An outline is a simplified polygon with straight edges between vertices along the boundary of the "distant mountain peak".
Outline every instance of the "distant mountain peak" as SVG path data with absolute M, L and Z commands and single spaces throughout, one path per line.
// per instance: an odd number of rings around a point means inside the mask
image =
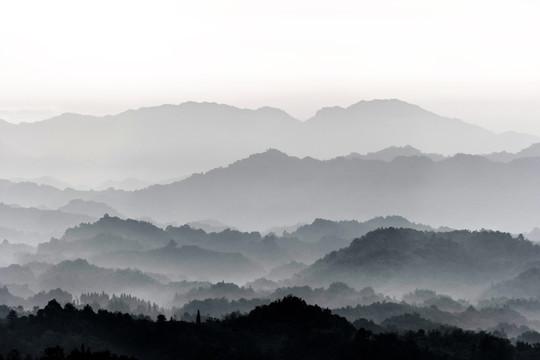
M 46 120 L 37 122 L 35 123 L 21 123 L 21 125 L 29 125 L 44 123 L 58 123 L 71 122 L 75 119 L 84 120 L 94 119 L 98 119 L 101 117 L 92 115 L 75 113 L 73 112 L 66 112 L 56 116 L 55 116 Z
M 270 148 L 265 151 L 261 153 L 256 153 L 249 156 L 248 159 L 286 159 L 291 158 L 291 156 L 287 154 L 286 153 L 274 148 Z M 242 161 L 244 160 L 239 160 Z
M 133 109 L 127 110 L 119 114 L 112 116 L 118 116 L 123 117 L 135 114 L 145 114 L 152 113 L 169 114 L 182 113 L 182 111 L 194 112 L 198 114 L 210 113 L 219 111 L 223 111 L 234 114 L 249 113 L 256 113 L 281 118 L 287 118 L 298 121 L 299 120 L 295 119 L 284 110 L 274 107 L 266 106 L 255 109 L 246 108 L 242 108 L 226 104 L 214 102 L 206 102 L 188 101 L 177 104 L 165 104 L 157 106 L 142 107 L 137 109 Z
M 368 112 L 372 115 L 397 115 L 401 116 L 412 115 L 435 115 L 435 114 L 417 105 L 413 104 L 397 99 L 375 99 L 373 100 L 362 100 L 348 107 L 347 110 L 352 111 Z
M 540 139 L 531 135 L 501 135 L 455 119 L 436 115 L 417 106 L 397 99 L 381 99 L 358 102 L 347 107 L 335 107 L 322 109 L 310 120 L 303 122 L 295 119 L 282 110 L 270 107 L 246 109 L 210 102 L 188 102 L 181 104 L 141 108 L 114 115 L 96 117 L 85 115 L 64 114 L 48 120 L 30 124 L 0 127 L 1 159 L 3 177 L 35 178 L 44 174 L 51 174 L 71 183 L 88 184 L 94 188 L 108 179 L 139 178 L 151 175 L 153 179 L 172 179 L 185 178 L 190 174 L 207 172 L 268 148 L 278 148 L 301 159 L 307 156 L 325 160 L 354 152 L 364 154 L 393 146 L 411 145 L 423 152 L 440 154 L 447 156 L 457 152 L 486 153 L 505 150 L 518 151 Z M 142 188 L 138 187 L 116 187 L 126 190 L 133 190 Z M 267 159 L 272 157 L 272 153 L 265 153 Z M 296 159 L 291 157 L 288 165 Z
M 520 157 L 536 157 L 540 156 L 540 143 L 535 143 L 517 153 L 516 155 Z
M 391 146 L 376 152 L 370 152 L 365 155 L 363 155 L 356 153 L 351 153 L 344 158 L 351 159 L 357 159 L 355 158 L 370 160 L 392 161 L 399 157 L 423 156 L 429 158 L 434 161 L 439 161 L 445 159 L 445 156 L 439 154 L 431 153 L 424 153 L 418 149 L 410 145 L 403 146 Z
M 349 106 L 348 108 L 360 107 L 364 107 L 368 106 L 373 107 L 382 106 L 386 107 L 392 105 L 398 107 L 407 107 L 412 108 L 421 109 L 421 107 L 417 105 L 409 103 L 405 101 L 399 99 L 393 98 L 387 99 L 381 99 L 365 100 L 361 100 Z
M 339 106 L 333 106 L 331 107 L 324 107 L 318 110 L 316 113 L 310 120 L 316 118 L 320 117 L 324 117 L 338 113 L 342 113 L 343 112 L 347 109 Z
M 317 113 L 309 120 L 314 120 L 320 118 L 336 117 L 344 114 L 355 115 L 360 115 L 368 117 L 396 116 L 403 117 L 415 115 L 425 115 L 436 116 L 435 114 L 424 109 L 417 105 L 411 104 L 401 100 L 395 99 L 376 99 L 372 100 L 362 100 L 351 105 L 345 108 L 337 106 L 331 107 L 325 107 L 317 111 Z
M 264 106 L 262 107 L 258 108 L 254 111 L 269 113 L 270 114 L 277 114 L 291 116 L 284 110 L 279 108 L 268 106 Z

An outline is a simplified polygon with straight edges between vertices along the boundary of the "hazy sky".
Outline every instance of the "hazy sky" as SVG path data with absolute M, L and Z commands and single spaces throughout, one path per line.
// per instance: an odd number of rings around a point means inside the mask
M 116 113 L 130 108 L 188 101 L 211 101 L 252 108 L 268 105 L 282 108 L 297 118 L 307 119 L 320 107 L 337 105 L 346 106 L 363 99 L 399 98 L 444 115 L 460 118 L 496 131 L 517 130 L 540 134 L 540 4 L 539 0 L 485 1 L 384 0 L 372 1 L 230 1 L 99 1 L 18 1 L 0 2 L 0 117 L 10 121 L 33 121 L 66 111 L 96 114 Z

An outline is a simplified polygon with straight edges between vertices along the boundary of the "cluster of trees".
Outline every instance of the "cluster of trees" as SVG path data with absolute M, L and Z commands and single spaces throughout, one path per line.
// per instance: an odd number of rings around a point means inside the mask
M 512 344 L 509 340 L 483 332 L 475 332 L 446 327 L 399 332 L 373 331 L 365 327 L 356 328 L 344 318 L 316 305 L 309 305 L 298 297 L 289 296 L 271 303 L 259 306 L 247 314 L 231 313 L 222 320 L 210 319 L 193 322 L 179 321 L 159 315 L 155 321 L 143 318 L 135 319 L 131 315 L 100 310 L 95 313 L 89 305 L 79 310 L 69 303 L 63 307 L 54 300 L 34 315 L 19 316 L 12 310 L 0 325 L 0 354 L 11 360 L 26 358 L 59 359 L 127 359 L 132 356 L 141 359 L 357 359 L 445 359 L 451 360 L 472 359 L 509 359 L 516 360 L 537 358 L 540 354 L 540 345 L 532 345 L 522 341 Z M 68 353 L 63 349 L 75 349 Z
M 92 292 L 94 293 L 85 293 L 81 294 L 79 302 L 81 306 L 89 305 L 96 310 L 102 309 L 114 312 L 119 312 L 147 316 L 155 318 L 160 314 L 164 313 L 165 309 L 152 302 L 144 300 L 132 295 L 126 294 L 121 294 L 118 296 L 113 294 L 112 296 L 104 292 L 100 293 Z
M 30 355 L 25 355 L 24 360 L 91 360 L 135 360 L 137 358 L 120 355 L 112 354 L 109 350 L 93 352 L 89 348 L 85 348 L 84 343 L 79 349 L 77 348 L 66 354 L 63 348 L 59 346 L 51 347 L 44 349 L 43 354 L 35 358 Z M 22 360 L 21 352 L 15 349 L 13 349 L 7 353 L 5 358 L 0 353 L 0 360 Z
M 537 322 L 529 320 L 518 312 L 508 307 L 487 307 L 477 309 L 471 306 L 463 311 L 456 312 L 444 311 L 435 306 L 417 306 L 401 302 L 378 302 L 368 305 L 358 305 L 353 307 L 349 306 L 332 310 L 337 314 L 346 318 L 350 321 L 358 321 L 358 319 L 364 319 L 363 323 L 371 321 L 383 328 L 379 331 L 387 331 L 392 330 L 401 331 L 436 328 L 441 326 L 454 327 L 471 330 L 481 329 L 494 332 L 498 331 L 500 337 L 517 339 L 522 334 L 538 327 Z
M 0 304 L 1 304 L 13 307 L 23 307 L 27 309 L 31 309 L 34 307 L 44 307 L 51 299 L 55 299 L 59 302 L 63 304 L 70 302 L 73 302 L 73 296 L 69 293 L 59 288 L 48 290 L 50 291 L 41 291 L 25 299 L 21 297 L 11 294 L 7 286 L 2 286 L 0 289 Z
M 316 261 L 313 265 L 299 273 L 298 277 L 312 284 L 344 281 L 357 287 L 368 286 L 392 286 L 396 289 L 421 285 L 451 293 L 468 290 L 477 291 L 478 286 L 485 286 L 486 282 L 495 282 L 515 276 L 528 269 L 531 263 L 540 261 L 540 247 L 525 239 L 520 234 L 517 238 L 508 233 L 493 231 L 472 231 L 465 230 L 442 232 L 421 231 L 403 228 L 383 228 L 369 233 L 352 241 L 348 247 L 335 251 Z M 525 274 L 529 278 L 540 278 L 538 271 Z
M 313 288 L 309 286 L 299 286 L 281 287 L 271 291 L 260 291 L 256 292 L 250 287 L 240 287 L 234 284 L 222 282 L 209 286 L 194 288 L 186 293 L 177 293 L 173 301 L 174 305 L 172 311 L 179 318 L 192 318 L 198 309 L 203 315 L 220 318 L 228 313 L 237 311 L 248 312 L 257 306 L 269 303 L 274 300 L 282 298 L 290 294 L 301 298 L 310 304 L 317 304 L 331 308 L 341 307 L 349 303 L 366 305 L 376 302 L 389 301 L 393 299 L 376 292 L 373 288 L 367 287 L 358 291 L 341 282 L 335 282 L 326 287 Z

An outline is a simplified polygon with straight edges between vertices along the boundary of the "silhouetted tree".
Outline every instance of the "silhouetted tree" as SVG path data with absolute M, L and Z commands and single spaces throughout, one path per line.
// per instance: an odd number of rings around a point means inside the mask
M 8 324 L 8 328 L 10 329 L 14 329 L 16 320 L 17 320 L 18 316 L 16 311 L 11 309 L 6 317 Z
M 201 319 L 200 312 L 201 311 L 197 310 L 196 320 L 196 324 L 200 324 L 201 323 Z

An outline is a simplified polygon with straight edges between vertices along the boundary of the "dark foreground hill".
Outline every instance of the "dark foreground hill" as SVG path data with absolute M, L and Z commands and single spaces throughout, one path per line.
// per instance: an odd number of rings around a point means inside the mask
M 482 359 L 531 359 L 540 355 L 540 348 L 519 342 L 514 346 L 507 340 L 487 334 L 446 328 L 395 333 L 374 333 L 364 328 L 357 330 L 345 319 L 319 307 L 308 305 L 299 298 L 286 297 L 281 300 L 257 308 L 246 315 L 232 314 L 222 321 L 214 320 L 192 323 L 177 321 L 159 315 L 156 322 L 148 319 L 136 319 L 129 315 L 104 311 L 94 312 L 88 305 L 80 310 L 68 304 L 63 307 L 53 300 L 35 315 L 19 317 L 13 311 L 0 326 L 0 356 L 9 352 L 8 359 L 14 359 L 15 349 L 19 358 L 27 355 L 30 360 L 46 353 L 42 359 L 64 359 L 63 350 L 80 349 L 83 343 L 94 352 L 107 350 L 141 359 L 326 359 L 445 359 L 449 360 Z M 86 359 L 97 359 L 87 355 Z

